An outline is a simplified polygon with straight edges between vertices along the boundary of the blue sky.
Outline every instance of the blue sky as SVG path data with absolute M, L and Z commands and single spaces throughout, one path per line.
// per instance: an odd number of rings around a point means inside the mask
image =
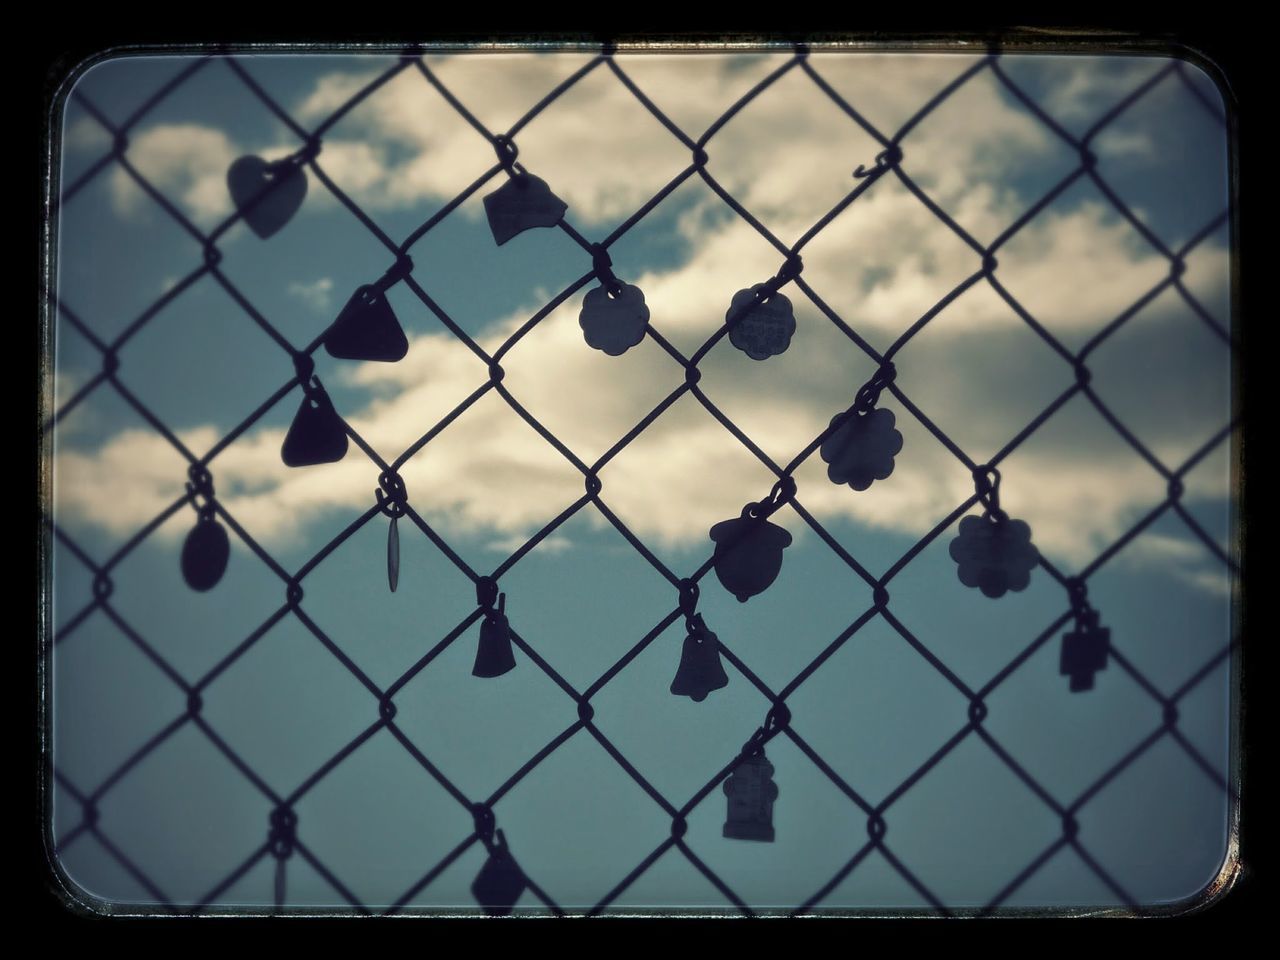
M 788 699 L 796 732 L 862 796 L 878 804 L 967 722 L 967 700 L 883 619 L 874 617 Z M 402 468 L 411 504 L 477 572 L 488 572 L 582 494 L 582 476 L 490 391 Z M 174 901 L 197 899 L 262 844 L 271 803 L 189 722 L 102 796 L 100 829 Z M 675 607 L 676 591 L 589 505 L 501 577 L 513 626 L 575 688 L 583 691 Z M 498 822 L 527 873 L 563 907 L 590 906 L 669 836 L 669 818 L 585 731 L 578 731 L 496 804 Z M 984 905 L 1062 833 L 1058 819 L 974 733 L 886 810 L 888 850 L 947 905 Z M 298 800 L 299 838 L 365 905 L 389 905 L 471 831 L 471 817 L 382 729 Z M 947 307 L 895 357 L 901 390 L 978 463 L 990 457 L 1073 382 L 1072 369 L 982 282 Z M 284 795 L 377 719 L 377 701 L 295 617 L 285 616 L 204 690 L 203 721 Z M 122 348 L 119 379 L 199 456 L 294 374 L 291 362 L 212 278 L 202 277 L 171 301 Z M 1078 395 L 1002 463 L 1001 501 L 1058 570 L 1078 572 L 1163 499 L 1167 483 Z M 888 174 L 804 248 L 804 282 L 880 351 L 980 265 L 972 251 Z M 318 166 L 398 242 L 493 164 L 493 149 L 412 69 L 373 93 L 325 135 Z M 988 244 L 1079 162 L 986 68 L 907 135 L 903 170 L 968 232 Z M 574 703 L 519 650 L 512 674 L 473 678 L 474 625 L 397 694 L 397 725 L 468 798 L 481 799 L 577 719 Z M 767 494 L 774 476 L 688 395 L 601 470 L 602 500 L 679 577 L 709 556 L 708 527 Z M 429 540 L 401 521 L 403 572 L 395 595 L 385 585 L 386 518 L 374 517 L 306 577 L 303 610 L 382 689 L 474 611 L 474 587 Z M 708 171 L 788 245 L 853 188 L 850 172 L 882 149 L 794 68 L 711 138 Z M 1189 897 L 1219 873 L 1227 847 L 1227 800 L 1211 779 L 1167 736 L 1081 808 L 1082 846 L 1140 903 Z M 1096 571 L 1088 593 L 1123 656 L 1169 695 L 1228 643 L 1232 584 L 1227 570 L 1170 510 Z M 521 161 L 569 204 L 568 221 L 592 240 L 602 238 L 688 164 L 688 153 L 605 68 L 595 69 L 517 135 Z M 1168 263 L 1081 178 L 999 250 L 998 281 L 1072 351 L 1168 275 Z M 1098 397 L 1168 467 L 1178 467 L 1230 419 L 1230 351 L 1174 290 L 1166 288 L 1088 357 Z M 781 257 L 693 176 L 610 249 L 616 274 L 644 290 L 653 326 L 688 356 L 721 325 L 732 293 L 773 276 Z M 1189 65 L 1153 88 L 1093 142 L 1103 178 L 1165 244 L 1176 249 L 1222 212 L 1227 199 L 1225 132 L 1191 88 L 1221 109 L 1213 83 Z M 1089 693 L 1069 694 L 1054 636 L 989 695 L 984 729 L 1063 805 L 1162 723 L 1159 706 L 1114 662 Z M 200 247 L 118 167 L 107 168 L 59 211 L 59 297 L 101 337 L 109 340 L 202 263 Z M 769 703 L 739 673 L 701 704 L 668 693 L 684 633 L 675 623 L 593 698 L 596 725 L 678 807 L 727 762 L 762 720 Z M 505 388 L 582 459 L 591 463 L 683 380 L 683 371 L 650 338 L 616 359 L 588 348 L 577 323 L 581 291 L 537 324 L 503 359 Z M 53 510 L 58 526 L 99 563 L 184 492 L 186 462 L 118 396 L 100 388 L 57 426 Z M 819 890 L 866 841 L 865 815 L 785 736 L 769 744 L 779 789 L 773 845 L 724 840 L 718 790 L 689 815 L 688 846 L 753 907 L 793 907 Z M 54 764 L 79 791 L 90 791 L 186 707 L 183 695 L 99 609 L 57 646 L 53 662 Z M 111 609 L 193 683 L 281 607 L 282 583 L 237 541 L 224 580 L 206 595 L 183 585 L 177 559 L 195 513 L 184 506 L 114 568 Z M 388 253 L 309 171 L 306 202 L 284 229 L 264 242 L 238 223 L 219 240 L 224 275 L 288 340 L 302 347 L 326 328 L 351 292 L 390 266 Z M 497 248 L 480 202 L 494 180 L 413 246 L 414 280 L 489 353 L 591 265 L 560 230 L 532 230 Z M 282 156 L 298 144 L 223 62 L 210 62 L 130 130 L 128 160 L 204 231 L 231 213 L 225 170 L 242 153 Z M 851 402 L 876 365 L 792 286 L 798 330 L 787 353 L 757 364 L 723 341 L 703 359 L 701 389 L 771 457 L 785 464 Z M 210 464 L 221 505 L 288 570 L 295 570 L 372 504 L 378 470 L 354 447 L 341 463 L 288 469 L 278 451 L 300 395 L 295 389 Z M 871 590 L 788 508 L 774 516 L 796 536 L 774 586 L 742 605 L 707 576 L 698 608 L 721 640 L 775 691 L 786 685 L 872 604 Z M 991 600 L 959 584 L 947 549 L 952 527 L 890 581 L 890 611 L 969 688 L 978 690 L 1070 607 L 1064 589 L 1039 569 L 1026 591 Z M 392 460 L 487 379 L 485 366 L 401 283 L 388 293 L 411 345 L 396 365 L 315 358 L 338 411 L 385 457 Z M 796 472 L 800 503 L 877 576 L 973 492 L 969 472 L 887 392 L 905 442 L 891 477 L 860 493 L 830 483 L 816 454 Z M 620 56 L 625 73 L 694 138 L 789 55 Z M 810 65 L 886 135 L 975 61 L 966 57 L 820 54 Z M 1000 67 L 1073 136 L 1167 64 L 1163 60 L 1006 57 Z M 504 130 L 589 56 L 485 55 L 428 58 L 431 70 L 492 131 Z M 302 125 L 314 127 L 393 61 L 382 57 L 253 56 L 242 64 Z M 180 57 L 110 59 L 86 72 L 76 89 L 116 123 L 186 64 Z M 1223 663 L 1179 703 L 1181 735 L 1223 776 L 1229 767 L 1230 676 Z M 669 851 L 618 898 L 617 908 L 726 905 L 723 896 L 677 851 Z M 1067 847 L 1010 896 L 1009 905 L 1110 905 L 1117 896 Z M 1231 544 L 1229 447 L 1223 443 L 1185 476 L 1184 507 L 1224 550 Z M 876 851 L 820 901 L 829 908 L 920 906 L 922 896 Z M 151 898 L 91 834 L 59 854 L 68 875 L 96 898 L 132 905 Z M 1186 257 L 1185 287 L 1221 325 L 1230 321 L 1227 229 L 1218 227 Z M 69 184 L 110 147 L 111 136 L 73 99 L 66 108 L 62 178 Z M 101 368 L 97 350 L 67 322 L 58 323 L 54 388 L 60 404 Z M 483 852 L 474 846 L 413 900 L 420 906 L 466 907 Z M 54 553 L 55 628 L 91 600 L 92 574 L 63 548 Z M 290 903 L 330 907 L 342 899 L 297 856 L 288 862 Z M 223 894 L 220 905 L 270 905 L 271 865 L 263 861 Z M 78 804 L 55 794 L 54 837 L 80 822 Z

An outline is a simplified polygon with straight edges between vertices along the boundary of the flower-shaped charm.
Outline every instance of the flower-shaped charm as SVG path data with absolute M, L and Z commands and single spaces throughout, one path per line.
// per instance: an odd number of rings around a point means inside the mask
M 820 451 L 821 458 L 829 464 L 828 471 L 829 480 L 837 484 L 847 483 L 855 491 L 866 490 L 874 480 L 885 480 L 894 470 L 894 456 L 902 449 L 903 441 L 901 433 L 894 428 L 895 418 L 891 410 L 876 408 L 864 414 L 853 414 L 823 442 Z M 838 414 L 831 422 L 833 426 L 842 415 Z
M 585 295 L 579 319 L 587 344 L 612 356 L 618 356 L 639 343 L 644 337 L 650 315 L 642 290 L 633 285 L 621 283 L 618 294 L 612 297 L 604 285 L 592 289 Z
M 791 544 L 792 536 L 787 530 L 763 519 L 744 516 L 716 524 L 710 531 L 711 539 L 716 542 L 713 558 L 714 567 L 721 584 L 741 602 L 765 590 L 776 578 L 781 568 L 783 549 Z
M 958 536 L 950 543 L 949 554 L 958 563 L 958 577 L 963 585 L 979 588 L 987 597 L 998 598 L 1008 591 L 1022 591 L 1029 583 L 1031 570 L 1038 563 L 1039 555 L 1031 540 L 1029 525 L 1020 520 L 997 521 L 990 517 L 969 515 L 959 521 Z
M 784 295 L 776 292 L 764 303 L 756 301 L 756 292 L 763 290 L 765 284 L 757 284 L 750 289 L 741 290 L 733 296 L 725 321 L 732 322 L 729 332 L 730 342 L 753 359 L 762 360 L 786 351 L 797 326 L 790 300 Z

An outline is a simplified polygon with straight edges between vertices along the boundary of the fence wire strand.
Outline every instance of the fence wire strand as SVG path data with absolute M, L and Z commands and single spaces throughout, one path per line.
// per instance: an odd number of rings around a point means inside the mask
M 878 129 L 823 77 L 820 57 L 796 43 L 788 60 L 757 83 L 696 138 L 682 129 L 630 77 L 609 44 L 500 134 L 488 129 L 428 66 L 423 48 L 408 49 L 311 131 L 299 122 L 254 78 L 248 61 L 232 53 L 202 56 L 180 70 L 117 125 L 79 88 L 70 97 L 112 138 L 112 147 L 60 191 L 59 210 L 110 169 L 120 169 L 202 248 L 202 263 L 109 341 L 79 309 L 49 291 L 51 308 L 101 355 L 101 370 L 65 400 L 44 425 L 51 432 L 76 406 L 105 390 L 113 391 L 179 453 L 195 486 L 213 473 L 218 455 L 313 376 L 313 357 L 326 332 L 296 348 L 222 270 L 218 241 L 244 218 L 239 209 L 206 234 L 129 161 L 129 136 L 162 102 L 199 72 L 225 67 L 299 141 L 295 157 L 398 263 L 461 203 L 513 169 L 503 154 L 544 110 L 593 72 L 610 74 L 692 157 L 686 166 L 606 237 L 595 242 L 562 217 L 558 229 L 582 250 L 584 270 L 490 355 L 458 325 L 411 273 L 403 277 L 405 288 L 488 368 L 488 379 L 405 450 L 387 461 L 343 419 L 347 435 L 369 460 L 382 490 L 403 489 L 398 470 L 481 398 L 494 393 L 582 475 L 585 492 L 487 575 L 472 569 L 405 499 L 405 515 L 478 589 L 495 583 L 538 544 L 579 512 L 592 507 L 678 592 L 712 570 L 711 558 L 684 574 L 671 570 L 606 504 L 600 470 L 684 395 L 691 396 L 780 482 L 786 484 L 834 429 L 830 426 L 784 466 L 775 462 L 702 390 L 698 364 L 729 330 L 727 323 L 687 357 L 651 325 L 645 332 L 684 373 L 686 379 L 593 463 L 584 462 L 532 414 L 503 381 L 505 355 L 558 306 L 601 275 L 601 257 L 685 182 L 696 176 L 778 253 L 780 286 L 790 283 L 882 372 L 944 308 L 984 283 L 1070 368 L 1075 381 L 983 465 L 973 459 L 890 377 L 884 389 L 970 472 L 996 467 L 1078 394 L 1086 398 L 1122 440 L 1167 482 L 1166 498 L 1072 577 L 1041 557 L 1039 567 L 1064 589 L 1065 610 L 982 687 L 974 691 L 892 613 L 887 587 L 916 556 L 981 500 L 977 493 L 963 502 L 878 577 L 856 560 L 795 496 L 786 504 L 873 593 L 873 601 L 782 689 L 775 691 L 722 641 L 723 658 L 768 701 L 769 711 L 755 737 L 761 744 L 783 735 L 866 817 L 867 840 L 850 839 L 850 859 L 791 913 L 808 914 L 874 851 L 938 914 L 954 913 L 892 849 L 885 832 L 895 803 L 963 742 L 982 743 L 1062 824 L 1062 833 L 1015 874 L 979 912 L 996 913 L 1025 882 L 1069 847 L 1120 902 L 1139 913 L 1145 908 L 1091 855 L 1077 815 L 1106 785 L 1159 742 L 1172 743 L 1234 801 L 1235 790 L 1178 728 L 1178 704 L 1235 654 L 1234 637 L 1171 693 L 1165 693 L 1112 642 L 1110 656 L 1152 701 L 1160 721 L 1076 798 L 1057 797 L 1024 768 L 984 725 L 987 698 L 1071 620 L 1071 587 L 1084 585 L 1111 557 L 1163 514 L 1173 514 L 1236 577 L 1240 568 L 1182 505 L 1183 477 L 1205 457 L 1234 436 L 1239 414 L 1182 464 L 1167 466 L 1130 430 L 1091 387 L 1087 358 L 1157 296 L 1171 289 L 1209 330 L 1237 352 L 1236 337 L 1180 281 L 1188 255 L 1232 217 L 1228 207 L 1173 250 L 1129 207 L 1102 175 L 1092 146 L 1103 131 L 1159 85 L 1179 82 L 1225 131 L 1228 120 L 1192 82 L 1182 61 L 1174 61 L 1139 84 L 1077 138 L 1065 130 L 1005 71 L 995 50 L 963 71 L 890 134 Z M 394 697 L 485 614 L 480 604 L 384 690 L 305 612 L 304 580 L 341 544 L 384 510 L 376 502 L 291 574 L 213 497 L 215 513 L 282 583 L 284 603 L 204 675 L 189 680 L 127 622 L 112 603 L 113 571 L 168 518 L 197 499 L 193 487 L 100 563 L 46 516 L 58 547 L 68 551 L 93 574 L 92 599 L 63 623 L 48 648 L 65 643 L 99 610 L 182 692 L 187 706 L 98 784 L 86 789 L 55 768 L 56 784 L 81 810 L 81 821 L 57 838 L 57 853 L 91 838 L 167 911 L 180 914 L 217 910 L 219 897 L 261 861 L 275 858 L 275 909 L 288 909 L 288 863 L 298 855 L 357 913 L 374 912 L 302 842 L 307 829 L 292 812 L 301 798 L 372 738 L 386 732 L 477 824 L 381 913 L 412 912 L 415 899 L 476 843 L 488 845 L 497 802 L 562 744 L 585 733 L 671 820 L 671 833 L 584 912 L 602 914 L 660 858 L 675 849 L 743 916 L 756 912 L 693 850 L 685 836 L 686 817 L 731 774 L 739 756 L 728 751 L 719 770 L 688 799 L 664 797 L 594 722 L 592 699 L 682 614 L 679 604 L 656 618 L 653 627 L 582 692 L 539 655 L 535 640 L 512 630 L 512 642 L 576 705 L 577 717 L 485 798 L 468 797 L 396 723 Z M 857 632 L 879 618 L 967 701 L 967 715 L 948 740 L 878 802 L 872 802 L 827 763 L 792 721 L 785 701 Z M 148 755 L 184 728 L 198 730 L 264 798 L 271 822 L 267 837 L 247 840 L 245 859 L 196 902 L 174 902 L 100 827 L 99 803 Z M 203 717 L 201 693 L 286 617 L 297 621 L 370 693 L 370 724 L 283 797 Z M 277 346 L 292 372 L 275 392 L 201 456 L 190 450 L 128 386 L 124 348 L 167 304 L 204 278 L 211 278 Z M 801 277 L 801 250 L 839 214 L 890 175 L 974 253 L 974 271 L 908 327 L 882 354 L 876 350 Z M 324 170 L 323 136 L 348 114 L 402 72 L 417 74 L 500 158 L 398 244 Z M 849 193 L 789 247 L 769 231 L 709 170 L 718 130 L 787 74 L 800 74 L 883 149 L 868 166 L 859 166 Z M 1086 178 L 1169 266 L 1169 273 L 1075 352 L 1060 342 L 998 280 L 997 252 L 1069 187 Z M 986 246 L 961 227 L 908 173 L 911 131 L 963 87 L 986 74 L 1075 155 L 1079 162 Z M 535 871 L 527 879 L 531 897 L 554 915 L 569 913 L 538 884 Z

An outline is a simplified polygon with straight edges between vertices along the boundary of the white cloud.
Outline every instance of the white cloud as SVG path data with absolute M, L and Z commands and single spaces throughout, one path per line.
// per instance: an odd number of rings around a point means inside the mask
M 990 456 L 1071 380 L 1071 373 L 982 282 L 949 307 L 897 357 L 904 390 L 928 412 L 964 430 L 963 446 L 978 459 Z M 979 265 L 976 256 L 889 174 L 804 248 L 804 279 L 855 328 L 883 348 Z M 491 391 L 402 469 L 412 503 L 442 529 L 480 535 L 491 545 L 518 544 L 584 492 L 581 476 Z M 712 139 L 710 171 L 786 242 L 793 242 L 853 186 L 852 167 L 871 162 L 878 147 L 794 70 Z M 766 494 L 774 478 L 691 397 L 685 396 L 602 470 L 603 499 L 638 535 L 662 544 L 704 543 L 708 527 Z M 635 208 L 688 161 L 687 152 L 649 118 L 616 79 L 601 69 L 518 135 L 522 158 L 569 201 L 574 223 L 607 221 Z M 587 463 L 598 457 L 684 379 L 682 370 L 649 340 L 617 359 L 587 348 L 578 325 L 579 294 L 542 321 L 503 361 L 512 394 Z M 395 207 L 450 198 L 494 162 L 492 151 L 414 71 L 405 71 L 333 129 L 320 164 L 363 205 Z M 1037 216 L 1002 252 L 997 277 L 1052 329 L 1096 330 L 1167 274 L 1167 266 L 1100 202 Z M 772 458 L 784 464 L 848 404 L 873 367 L 796 289 L 790 287 L 799 329 L 788 353 L 757 364 L 724 343 L 704 358 L 702 387 Z M 1087 561 L 1164 495 L 1154 472 L 1097 424 L 1069 450 L 1030 443 L 1004 466 L 1006 508 L 1031 523 L 1039 548 L 1070 567 Z M 978 236 L 995 236 L 1028 202 L 998 183 L 1055 148 L 1045 131 L 984 77 L 919 126 L 907 140 L 911 174 Z M 733 292 L 774 274 L 780 256 L 738 218 L 706 215 L 724 208 L 708 190 L 695 188 L 678 226 L 693 253 L 678 267 L 623 276 L 643 289 L 656 327 L 687 355 L 718 328 Z M 270 543 L 303 536 L 309 522 L 336 508 L 352 512 L 370 504 L 377 471 L 356 448 L 339 464 L 292 470 L 279 461 L 283 431 L 263 429 L 241 437 L 212 464 L 220 499 L 254 535 Z M 485 367 L 446 332 L 415 337 L 403 362 L 350 365 L 345 376 L 374 398 L 343 415 L 390 460 L 487 379 Z M 830 484 L 816 455 L 799 471 L 800 499 L 818 519 L 836 518 L 919 536 L 972 493 L 972 480 L 955 459 L 886 394 L 908 439 L 893 475 L 862 494 Z M 132 533 L 180 492 L 185 473 L 158 436 L 126 430 L 93 451 L 65 452 L 57 461 L 57 509 L 120 534 Z M 890 130 L 969 64 L 964 58 L 814 59 L 820 72 L 874 122 Z M 781 60 L 683 61 L 666 58 L 624 60 L 624 66 L 658 105 L 696 132 Z M 441 78 L 493 130 L 510 124 L 582 60 L 539 56 L 510 63 L 472 56 L 437 65 Z M 166 156 L 196 202 L 212 202 L 212 177 L 225 204 L 225 166 L 237 152 L 222 138 L 202 141 L 215 165 L 161 137 L 152 143 L 156 163 Z M 335 73 L 319 82 L 298 113 L 312 122 L 342 104 L 368 77 Z M 1212 246 L 1197 254 L 1196 291 L 1225 289 L 1226 254 Z M 492 352 L 538 308 L 534 305 L 486 326 L 478 342 Z M 1188 497 L 1225 497 L 1219 478 L 1197 472 L 1189 482 Z M 211 447 L 216 432 L 209 426 L 182 437 L 194 451 Z M 1203 423 L 1155 423 L 1166 432 L 1193 434 Z M 798 518 L 785 510 L 778 518 L 799 533 Z M 300 298 L 330 291 L 295 285 Z M 1205 424 L 1224 413 L 1204 409 Z
M 316 311 L 326 311 L 330 305 L 333 280 L 329 277 L 323 277 L 311 282 L 294 281 L 290 283 L 287 289 L 288 293 Z

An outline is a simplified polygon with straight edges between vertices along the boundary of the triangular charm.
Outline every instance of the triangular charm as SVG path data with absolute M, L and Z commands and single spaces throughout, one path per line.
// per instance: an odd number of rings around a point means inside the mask
M 551 227 L 559 223 L 567 209 L 567 205 L 552 192 L 544 180 L 527 173 L 515 173 L 502 187 L 484 198 L 485 211 L 496 243 L 500 246 L 524 230 L 536 227 Z
M 347 453 L 348 441 L 344 425 L 334 409 L 327 395 L 322 391 L 317 391 L 314 397 L 305 395 L 282 445 L 282 459 L 286 465 L 293 467 L 340 461 Z
M 383 291 L 376 286 L 365 285 L 355 291 L 325 336 L 324 343 L 326 351 L 335 358 L 394 362 L 403 359 L 408 349 L 407 339 Z

